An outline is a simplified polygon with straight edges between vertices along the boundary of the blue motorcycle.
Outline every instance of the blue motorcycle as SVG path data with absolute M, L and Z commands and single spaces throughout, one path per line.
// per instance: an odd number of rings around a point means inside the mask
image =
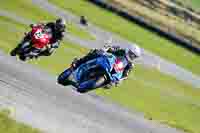
M 72 85 L 77 88 L 77 91 L 81 93 L 84 93 L 97 88 L 103 87 L 110 83 L 110 82 L 114 82 L 119 81 L 122 77 L 123 72 L 124 68 L 126 62 L 124 62 L 119 58 L 109 53 L 106 53 L 102 54 L 96 58 L 88 61 L 86 63 L 82 64 L 77 68 L 75 70 L 72 68 L 71 67 L 67 69 L 59 75 L 58 79 L 58 83 L 66 86 L 67 85 Z

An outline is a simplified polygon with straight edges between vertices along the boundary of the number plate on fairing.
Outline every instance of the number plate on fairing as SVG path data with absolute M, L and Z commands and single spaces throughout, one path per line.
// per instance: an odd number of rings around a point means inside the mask
M 42 30 L 38 30 L 34 33 L 34 37 L 37 39 L 45 38 L 44 37 L 44 32 L 43 34 Z
M 124 66 L 123 62 L 119 59 L 116 59 L 114 66 L 114 68 L 116 72 L 120 72 L 123 71 L 124 67 Z

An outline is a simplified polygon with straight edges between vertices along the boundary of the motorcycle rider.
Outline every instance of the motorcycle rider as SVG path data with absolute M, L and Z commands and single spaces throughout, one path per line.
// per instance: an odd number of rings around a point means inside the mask
M 74 69 L 81 65 L 81 64 L 86 62 L 92 59 L 96 58 L 102 54 L 102 53 L 106 52 L 111 53 L 118 57 L 119 57 L 123 60 L 126 60 L 128 62 L 123 71 L 123 75 L 120 81 L 116 81 L 115 83 L 110 83 L 104 87 L 108 89 L 110 88 L 114 85 L 118 85 L 121 81 L 127 79 L 127 78 L 129 74 L 133 68 L 134 66 L 133 61 L 137 58 L 141 56 L 141 51 L 139 47 L 135 45 L 136 46 L 130 45 L 126 48 L 122 48 L 119 46 L 115 46 L 105 45 L 103 49 L 94 49 L 90 51 L 87 55 L 80 59 L 75 59 L 72 64 L 72 68 Z
M 40 51 L 38 50 L 35 52 L 42 54 L 40 55 L 49 56 L 54 52 L 55 49 L 59 47 L 59 45 L 62 40 L 64 36 L 66 26 L 66 22 L 65 19 L 61 18 L 59 18 L 54 22 L 49 22 L 45 24 L 46 23 L 30 24 L 30 26 L 31 28 L 37 26 L 43 26 L 46 31 L 50 33 L 51 33 L 53 39 L 51 40 L 51 44 L 49 45 L 48 46 L 44 51 Z M 29 33 L 25 33 L 25 36 L 18 46 L 16 47 L 14 52 L 10 55 L 14 55 L 15 56 L 17 51 L 22 48 L 27 47 L 29 44 L 30 46 L 31 35 L 30 31 Z

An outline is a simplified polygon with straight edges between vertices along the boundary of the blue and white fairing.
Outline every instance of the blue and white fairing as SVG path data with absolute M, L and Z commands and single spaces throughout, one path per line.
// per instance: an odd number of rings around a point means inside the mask
M 101 67 L 100 72 L 103 69 L 107 76 L 108 80 L 112 82 L 113 83 L 115 83 L 121 79 L 122 79 L 124 69 L 127 65 L 128 63 L 125 57 L 117 57 L 112 54 L 106 53 L 99 55 L 97 58 L 90 60 L 85 63 L 81 64 L 79 67 L 74 70 L 70 68 L 66 69 L 64 72 L 59 75 L 58 79 L 58 83 L 65 85 L 65 83 L 66 81 L 69 86 L 70 84 L 76 87 L 77 87 L 79 92 L 83 92 L 87 91 L 88 88 L 95 88 L 96 82 L 95 80 L 89 80 L 89 79 L 85 81 L 84 79 L 84 81 L 80 78 L 87 76 L 88 73 L 88 76 L 90 71 L 93 67 L 94 69 L 92 69 L 98 71 L 98 69 L 95 69 Z M 69 76 L 73 76 L 69 79 L 71 80 L 68 80 Z
M 118 58 L 112 54 L 111 54 L 105 53 L 107 54 L 103 54 L 99 57 L 95 59 L 89 61 L 79 66 L 73 73 L 73 75 L 76 81 L 80 81 L 83 74 L 85 74 L 86 71 L 87 73 L 89 69 L 94 68 L 98 66 L 102 67 L 107 73 L 111 81 L 111 82 L 115 82 L 120 80 L 122 77 L 124 68 L 128 63 L 126 62 L 128 61 L 123 58 Z

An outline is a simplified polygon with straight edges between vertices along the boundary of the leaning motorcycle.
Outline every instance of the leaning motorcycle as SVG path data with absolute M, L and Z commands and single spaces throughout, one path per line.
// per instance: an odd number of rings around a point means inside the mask
M 49 45 L 52 39 L 52 35 L 50 31 L 49 33 L 48 30 L 44 28 L 45 27 L 40 25 L 38 26 L 33 26 L 31 31 L 28 33 L 30 37 L 30 40 L 28 42 L 24 42 L 28 44 L 21 45 L 24 47 L 17 47 L 10 52 L 10 55 L 13 56 L 19 55 L 19 58 L 23 61 L 25 61 L 29 59 L 36 58 L 39 56 L 40 52 L 46 50 Z
M 103 87 L 110 83 L 111 82 L 119 81 L 121 78 L 123 73 L 124 67 L 127 64 L 124 64 L 120 58 L 118 58 L 112 54 L 106 53 L 107 54 L 103 54 L 96 58 L 88 61 L 86 63 L 82 64 L 77 68 L 74 71 L 73 67 L 70 67 L 60 74 L 57 80 L 59 84 L 65 85 L 72 85 L 77 88 L 77 91 L 81 93 L 84 93 L 97 88 Z

